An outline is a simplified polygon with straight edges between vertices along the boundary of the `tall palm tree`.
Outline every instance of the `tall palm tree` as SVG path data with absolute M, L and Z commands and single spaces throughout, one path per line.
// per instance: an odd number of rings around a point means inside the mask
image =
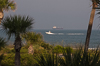
M 97 7 L 100 6 L 100 0 L 91 0 L 92 2 L 92 9 L 89 22 L 88 27 L 86 39 L 85 44 L 85 52 L 87 53 L 89 45 L 90 38 L 92 29 L 93 22 L 95 13 L 95 10 L 99 8 Z
M 20 34 L 25 33 L 31 28 L 32 28 L 33 20 L 33 19 L 28 16 L 23 16 L 17 15 L 11 16 L 12 15 L 5 17 L 2 21 L 1 25 L 4 30 L 8 36 L 8 39 L 10 39 L 10 37 L 14 35 L 15 37 L 15 39 L 14 46 L 15 44 L 14 48 L 16 52 L 15 55 L 15 66 L 20 66 L 20 52 L 21 46 L 22 42 L 21 44 L 21 39 Z
M 16 8 L 16 2 L 15 4 L 13 0 L 0 0 L 0 25 L 1 23 L 1 19 L 2 21 L 4 14 L 3 13 L 4 9 L 6 11 L 11 10 L 15 10 Z

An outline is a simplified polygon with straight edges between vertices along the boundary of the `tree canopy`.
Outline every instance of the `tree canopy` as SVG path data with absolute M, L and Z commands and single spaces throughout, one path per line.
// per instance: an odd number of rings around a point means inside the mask
M 15 10 L 16 8 L 16 3 L 12 0 L 0 0 L 0 9 L 5 10 L 7 11 L 11 9 L 11 10 Z
M 32 29 L 33 19 L 28 16 L 24 16 L 16 15 L 13 16 L 9 15 L 11 16 L 6 16 L 2 21 L 1 26 L 2 24 L 2 27 L 8 36 L 9 36 L 8 39 L 12 36 L 10 35 L 15 35 L 15 37 L 19 35 L 20 33 L 24 33 L 30 29 L 31 27 Z

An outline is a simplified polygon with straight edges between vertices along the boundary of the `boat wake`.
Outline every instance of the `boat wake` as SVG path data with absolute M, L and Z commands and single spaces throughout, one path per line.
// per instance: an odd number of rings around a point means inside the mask
M 49 32 L 45 32 L 46 34 L 57 35 L 84 35 L 84 33 L 66 33 L 68 34 L 60 33 L 52 33 L 50 30 Z
M 69 33 L 66 35 L 84 35 L 84 33 Z

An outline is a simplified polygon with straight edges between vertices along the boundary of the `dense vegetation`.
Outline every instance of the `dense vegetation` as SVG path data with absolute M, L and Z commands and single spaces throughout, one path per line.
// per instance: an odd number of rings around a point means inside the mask
M 84 48 L 81 46 L 74 49 L 74 48 L 68 46 L 64 46 L 64 47 L 60 45 L 53 46 L 48 43 L 44 42 L 41 36 L 43 35 L 35 33 L 34 32 L 30 32 L 31 35 L 31 33 L 34 34 L 35 38 L 37 35 L 37 38 L 40 37 L 38 41 L 31 42 L 31 41 L 27 39 L 26 44 L 23 44 L 23 45 L 20 51 L 21 59 L 21 66 L 99 66 L 100 64 L 100 51 L 99 49 L 89 50 L 87 56 L 84 52 Z M 14 66 L 14 61 L 15 51 L 13 47 L 15 46 L 12 45 L 6 45 L 6 46 L 1 48 L 0 54 L 0 58 L 1 64 L 3 66 Z M 28 53 L 28 49 L 30 45 L 31 44 L 34 50 L 34 52 L 35 53 L 31 54 Z M 25 33 L 24 36 L 21 37 L 23 38 L 25 37 Z M 32 35 L 29 39 L 31 38 L 32 40 Z M 23 40 L 25 40 L 24 38 Z M 26 35 L 27 37 L 27 34 Z M 85 57 L 87 58 L 84 58 Z

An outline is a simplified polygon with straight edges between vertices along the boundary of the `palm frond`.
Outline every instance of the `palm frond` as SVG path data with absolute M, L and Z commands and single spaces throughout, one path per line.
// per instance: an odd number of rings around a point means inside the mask
M 6 40 L 1 37 L 0 38 L 0 51 L 1 49 L 1 48 L 5 46 L 7 42 L 5 41 Z
M 11 10 L 15 10 L 16 8 L 16 3 L 12 0 L 0 0 L 0 8 L 6 11 Z
M 8 36 L 11 37 L 14 33 L 15 36 L 20 34 L 23 33 L 27 32 L 31 27 L 32 29 L 32 24 L 34 23 L 33 20 L 33 18 L 31 18 L 28 16 L 24 16 L 16 15 L 12 16 L 10 15 L 11 16 L 6 16 L 2 21 L 1 26 L 2 24 L 2 27 Z
M 41 54 L 34 59 L 38 62 L 37 65 L 38 66 L 55 66 L 53 65 L 58 66 L 54 63 L 54 59 L 53 55 L 55 54 L 51 55 L 53 54 L 49 54 L 45 53 L 47 54 Z
M 41 41 L 43 38 L 41 34 L 39 33 L 32 32 L 28 32 L 24 34 L 21 34 L 21 37 L 25 39 L 27 42 L 30 41 L 32 43 Z
M 96 3 L 99 4 L 100 4 L 100 0 L 91 0 L 91 1 Z

